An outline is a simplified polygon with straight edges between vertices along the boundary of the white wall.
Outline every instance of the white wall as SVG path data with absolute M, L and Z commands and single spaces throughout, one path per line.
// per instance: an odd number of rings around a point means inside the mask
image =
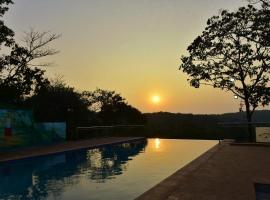
M 256 127 L 256 142 L 265 142 L 270 143 L 270 127 Z

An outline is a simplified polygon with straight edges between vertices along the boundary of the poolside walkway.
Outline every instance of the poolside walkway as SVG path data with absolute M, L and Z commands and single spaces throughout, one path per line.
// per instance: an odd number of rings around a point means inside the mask
M 59 153 L 69 151 L 88 148 L 94 148 L 110 144 L 115 144 L 140 140 L 145 139 L 141 137 L 108 137 L 106 138 L 96 138 L 88 140 L 72 141 L 68 141 L 63 143 L 45 146 L 28 148 L 20 151 L 9 152 L 1 153 L 0 151 L 0 162 L 12 161 L 13 160 L 23 159 L 31 157 L 41 156 L 46 155 Z
M 136 199 L 139 200 L 255 200 L 256 198 L 254 186 L 254 183 L 266 183 L 270 184 L 270 145 L 232 145 L 228 143 L 222 143 L 216 146 L 200 157 L 192 162 L 145 193 Z

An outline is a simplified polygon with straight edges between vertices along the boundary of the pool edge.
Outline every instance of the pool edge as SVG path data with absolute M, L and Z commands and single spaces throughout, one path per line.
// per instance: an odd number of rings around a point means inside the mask
M 38 153 L 33 153 L 33 151 L 40 149 L 38 148 L 29 149 L 30 152 L 27 156 L 27 152 L 25 155 L 14 155 L 10 156 L 13 158 L 0 158 L 0 164 L 4 163 L 8 163 L 20 160 L 25 160 L 39 157 L 43 157 L 47 156 L 60 154 L 79 150 L 92 149 L 98 148 L 109 145 L 115 145 L 128 142 L 133 142 L 145 140 L 147 139 L 144 137 L 128 137 L 118 138 L 110 137 L 108 138 L 101 138 L 104 139 L 113 139 L 113 141 L 105 142 L 101 141 L 102 142 L 94 144 L 88 143 L 90 144 L 85 144 L 81 146 L 67 147 L 63 147 L 63 149 L 55 150 L 55 151 L 49 150 L 51 148 L 51 146 L 43 147 L 41 148 L 47 148 L 49 151 L 42 152 Z M 84 140 L 86 141 L 82 141 L 82 142 L 93 141 L 91 140 Z M 12 154 L 18 153 L 16 152 L 12 152 Z M 59 145 L 55 144 L 54 147 Z M 64 144 L 66 143 L 62 143 L 62 145 Z

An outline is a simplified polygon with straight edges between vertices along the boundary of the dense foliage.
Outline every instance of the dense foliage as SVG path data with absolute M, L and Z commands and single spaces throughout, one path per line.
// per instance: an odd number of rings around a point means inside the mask
M 30 98 L 27 99 L 26 104 L 33 108 L 35 119 L 39 121 L 48 121 L 52 122 L 67 121 L 69 133 L 69 138 L 73 137 L 76 131 L 76 127 L 85 126 L 117 125 L 121 125 L 144 124 L 145 122 L 144 117 L 141 112 L 131 106 L 118 94 L 113 91 L 109 91 L 98 89 L 92 92 L 79 92 L 60 81 L 51 81 L 51 84 L 44 87 L 36 93 Z
M 216 88 L 232 92 L 236 98 L 242 99 L 245 104 L 246 114 L 248 123 L 252 121 L 252 116 L 255 110 L 259 106 L 264 106 L 269 105 L 270 99 L 270 89 L 269 85 L 270 75 L 270 9 L 257 8 L 252 5 L 240 8 L 234 12 L 230 12 L 226 10 L 221 11 L 221 15 L 211 17 L 207 22 L 207 26 L 201 35 L 196 38 L 188 48 L 189 55 L 181 57 L 182 62 L 180 69 L 190 76 L 189 82 L 193 87 L 198 88 L 202 85 L 210 85 Z
M 0 33 L 0 48 L 3 53 L 0 58 L 0 96 L 1 102 L 14 103 L 19 103 L 25 99 L 25 98 L 41 88 L 45 85 L 49 83 L 47 78 L 44 76 L 45 70 L 41 69 L 42 66 L 47 66 L 47 64 L 38 64 L 34 63 L 35 60 L 46 56 L 53 55 L 58 51 L 48 48 L 48 44 L 58 38 L 59 38 L 59 35 L 48 33 L 50 32 L 44 32 L 40 33 L 36 31 L 32 30 L 25 32 L 24 39 L 24 44 L 18 44 L 14 39 L 15 34 L 11 29 L 7 27 L 2 19 L 6 11 L 8 11 L 8 5 L 14 3 L 10 0 L 2 0 L 0 3 Z
M 145 123 L 143 116 L 140 111 L 128 104 L 124 98 L 119 94 L 114 91 L 110 91 L 99 89 L 97 89 L 93 92 L 85 92 L 88 96 L 89 101 L 91 105 L 90 109 L 98 113 L 99 118 L 103 120 L 103 124 L 111 125 L 116 124 L 141 124 Z

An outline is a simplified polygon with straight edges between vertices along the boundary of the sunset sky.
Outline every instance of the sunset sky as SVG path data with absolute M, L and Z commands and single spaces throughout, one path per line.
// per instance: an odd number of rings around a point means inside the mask
M 48 61 L 54 61 L 54 65 L 48 68 L 48 76 L 52 77 L 56 74 L 61 74 L 69 85 L 81 90 L 93 90 L 97 87 L 116 91 L 126 98 L 130 104 L 145 112 L 163 111 L 189 113 L 218 113 L 238 111 L 239 101 L 234 99 L 232 94 L 206 87 L 195 89 L 189 86 L 186 76 L 178 70 L 181 55 L 186 53 L 186 49 L 196 36 L 200 34 L 205 27 L 207 19 L 218 12 L 222 8 L 234 10 L 241 5 L 245 4 L 245 0 L 75 0 L 15 0 L 5 18 L 7 24 L 16 32 L 18 40 L 23 32 L 32 27 L 39 31 L 49 30 L 63 35 L 53 46 L 61 51 L 58 55 L 48 58 Z M 153 102 L 153 96 L 157 101 Z

